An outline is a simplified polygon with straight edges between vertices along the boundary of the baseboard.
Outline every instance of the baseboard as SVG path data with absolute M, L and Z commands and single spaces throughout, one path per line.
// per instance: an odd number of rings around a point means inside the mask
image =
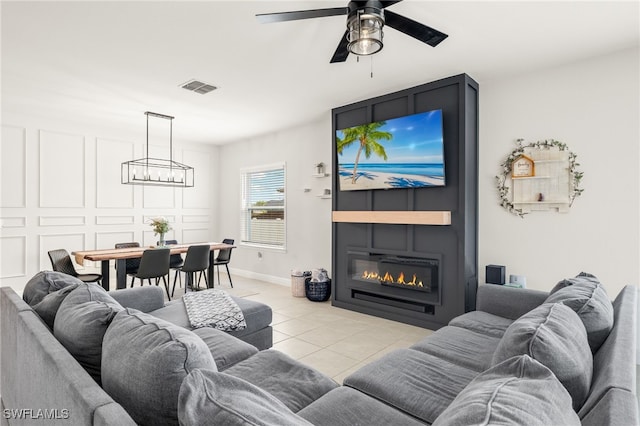
M 247 278 L 268 282 L 268 283 L 280 285 L 290 287 L 292 281 L 288 278 L 284 278 L 265 274 L 257 273 L 253 271 L 239 269 L 233 268 L 229 268 L 232 275 L 236 275 Z

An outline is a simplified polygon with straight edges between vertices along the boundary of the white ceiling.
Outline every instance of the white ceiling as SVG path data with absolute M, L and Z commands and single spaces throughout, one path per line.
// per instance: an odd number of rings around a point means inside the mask
M 144 110 L 175 116 L 174 135 L 175 140 L 220 144 L 262 134 L 329 116 L 332 108 L 464 72 L 481 83 L 515 74 L 543 69 L 640 45 L 639 1 L 567 1 L 402 1 L 389 9 L 446 33 L 450 36 L 434 49 L 388 27 L 384 34 L 384 49 L 374 56 L 357 59 L 351 54 L 345 63 L 328 63 L 344 31 L 346 17 L 340 16 L 259 25 L 254 14 L 262 13 L 346 6 L 347 1 L 237 1 L 161 2 L 138 1 L 12 2 L 2 1 L 2 82 L 1 91 L 3 111 L 68 120 L 144 133 Z M 219 90 L 203 96 L 178 87 L 193 78 L 219 86 Z

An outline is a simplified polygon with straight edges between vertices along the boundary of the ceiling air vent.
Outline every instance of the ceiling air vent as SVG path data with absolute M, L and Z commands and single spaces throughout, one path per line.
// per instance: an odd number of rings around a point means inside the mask
M 207 83 L 193 79 L 181 85 L 182 88 L 188 90 L 193 91 L 200 94 L 205 94 L 217 89 L 217 87 Z

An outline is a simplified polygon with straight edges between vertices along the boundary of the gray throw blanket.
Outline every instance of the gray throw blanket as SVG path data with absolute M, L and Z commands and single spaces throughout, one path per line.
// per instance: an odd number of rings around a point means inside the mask
M 237 331 L 246 329 L 246 322 L 242 311 L 238 305 L 227 293 L 222 290 L 214 289 L 209 289 L 203 291 L 186 293 L 183 297 L 188 317 L 192 327 L 196 328 L 207 327 L 212 327 L 224 331 Z

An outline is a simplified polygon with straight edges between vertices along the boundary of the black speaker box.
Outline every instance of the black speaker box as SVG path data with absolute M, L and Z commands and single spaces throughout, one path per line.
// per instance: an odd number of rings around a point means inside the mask
M 497 284 L 501 285 L 505 284 L 505 266 L 499 265 L 486 265 L 486 283 Z

